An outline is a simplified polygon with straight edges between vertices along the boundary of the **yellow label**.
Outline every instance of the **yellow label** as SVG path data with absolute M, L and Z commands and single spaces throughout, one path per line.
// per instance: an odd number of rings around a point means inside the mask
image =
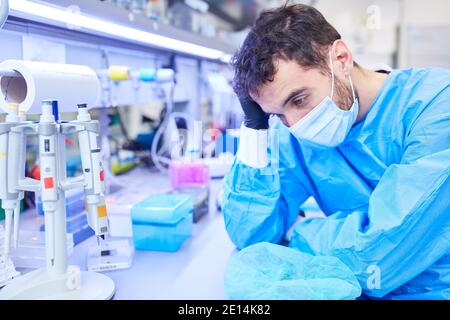
M 101 205 L 103 206 L 98 206 L 97 208 L 98 212 L 98 216 L 99 218 L 106 217 L 107 215 L 107 210 L 105 205 Z
M 7 152 L 0 152 L 0 157 L 6 157 L 7 156 Z
M 111 66 L 109 69 L 109 74 L 110 80 L 115 81 L 121 81 L 128 80 L 130 77 L 130 73 L 129 68 L 128 68 L 124 66 Z

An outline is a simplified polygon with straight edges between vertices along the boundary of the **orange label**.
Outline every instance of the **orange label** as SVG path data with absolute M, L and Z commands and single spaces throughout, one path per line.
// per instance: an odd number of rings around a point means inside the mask
M 45 189 L 49 189 L 54 188 L 54 184 L 53 179 L 52 177 L 47 177 L 49 178 L 44 178 L 44 187 Z
M 105 205 L 102 205 L 97 207 L 98 211 L 98 216 L 99 218 L 104 217 L 108 216 L 107 215 L 107 210 Z

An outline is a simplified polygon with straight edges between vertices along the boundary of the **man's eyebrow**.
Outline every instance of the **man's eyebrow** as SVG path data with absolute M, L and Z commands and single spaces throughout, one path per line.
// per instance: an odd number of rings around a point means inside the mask
M 284 108 L 290 100 L 298 95 L 303 93 L 307 91 L 309 89 L 305 88 L 299 88 L 301 89 L 296 89 L 292 91 L 284 101 L 282 105 L 282 108 Z

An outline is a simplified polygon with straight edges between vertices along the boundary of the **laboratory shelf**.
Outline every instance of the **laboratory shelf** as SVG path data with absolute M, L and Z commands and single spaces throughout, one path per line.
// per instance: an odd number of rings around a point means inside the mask
M 232 54 L 235 49 L 229 45 L 215 39 L 205 37 L 199 34 L 179 29 L 170 25 L 159 22 L 153 21 L 142 15 L 134 14 L 126 10 L 116 7 L 104 2 L 88 0 L 48 0 L 42 1 L 34 0 L 33 2 L 44 4 L 68 10 L 72 12 L 78 12 L 86 16 L 114 23 L 123 26 L 178 40 L 221 51 L 227 54 Z M 30 32 L 50 36 L 61 39 L 101 43 L 108 45 L 114 44 L 111 41 L 123 48 L 126 47 L 146 51 L 150 50 L 153 52 L 175 52 L 182 56 L 196 56 L 196 54 L 191 55 L 186 53 L 182 53 L 166 49 L 159 43 L 155 43 L 149 44 L 138 41 L 135 37 L 129 37 L 129 35 L 112 34 L 81 27 L 76 27 L 66 23 L 20 11 L 11 10 L 9 17 L 5 24 L 4 29 L 26 33 Z M 204 58 L 200 59 L 209 60 Z

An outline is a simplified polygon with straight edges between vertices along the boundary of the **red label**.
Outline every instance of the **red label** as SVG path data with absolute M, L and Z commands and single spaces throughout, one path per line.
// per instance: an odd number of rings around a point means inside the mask
M 53 179 L 52 177 L 47 177 L 49 178 L 44 178 L 44 185 L 45 189 L 49 189 L 54 188 L 54 184 Z
M 104 179 L 104 171 L 102 171 L 104 170 L 100 171 L 100 179 L 103 183 Z

